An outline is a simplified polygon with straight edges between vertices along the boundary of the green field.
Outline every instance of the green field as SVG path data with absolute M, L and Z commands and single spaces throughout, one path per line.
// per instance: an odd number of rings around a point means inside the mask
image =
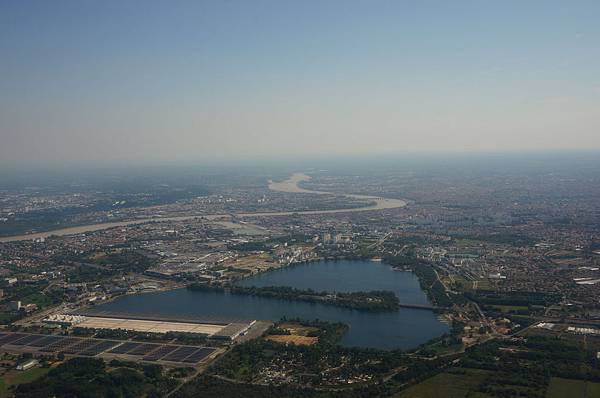
M 476 392 L 479 386 L 487 376 L 488 372 L 479 370 L 474 370 L 468 369 L 465 374 L 446 373 L 441 373 L 394 395 L 393 398 L 442 398 L 489 398 L 487 394 Z
M 594 383 L 581 380 L 575 380 L 559 378 L 552 378 L 547 391 L 546 398 L 561 398 L 565 397 L 572 398 L 600 398 L 600 383 Z
M 26 371 L 22 371 L 12 370 L 8 372 L 0 378 L 0 397 L 4 397 L 8 395 L 9 388 L 14 385 L 28 383 L 41 377 L 49 372 L 50 368 L 41 368 L 33 368 Z
M 528 311 L 529 308 L 526 306 L 520 306 L 500 305 L 493 305 L 489 307 L 491 307 L 502 312 L 503 313 L 507 313 L 519 311 Z

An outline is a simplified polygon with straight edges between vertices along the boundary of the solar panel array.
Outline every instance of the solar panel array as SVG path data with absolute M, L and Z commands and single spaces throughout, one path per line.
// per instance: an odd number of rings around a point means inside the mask
M 130 355 L 134 355 L 139 356 L 145 355 L 149 353 L 159 347 L 161 346 L 157 344 L 144 343 L 140 343 L 137 347 L 135 347 L 126 354 Z
M 41 348 L 40 351 L 45 352 L 51 353 L 58 352 L 63 352 L 66 347 L 72 344 L 79 342 L 80 340 L 79 338 L 69 337 L 64 337 L 55 342 L 46 346 Z
M 161 346 L 157 349 L 153 350 L 150 354 L 146 355 L 143 359 L 149 361 L 156 361 L 165 356 L 173 351 L 179 347 L 175 346 L 163 345 L 165 346 Z
M 17 345 L 28 345 L 44 338 L 44 336 L 40 335 L 29 335 L 27 336 L 22 338 L 16 341 L 14 341 L 10 344 Z
M 181 361 L 189 356 L 198 349 L 198 347 L 184 346 L 178 348 L 174 351 L 162 358 L 162 360 L 176 362 L 181 362 Z
M 0 345 L 7 344 L 20 339 L 27 336 L 27 334 L 19 333 L 14 333 L 12 334 L 5 334 L 7 335 L 1 337 L 0 340 Z
M 215 349 L 203 347 L 205 348 L 200 348 L 193 353 L 182 361 L 183 362 L 187 363 L 194 364 L 199 362 L 215 351 L 213 350 Z
M 99 342 L 98 340 L 88 339 L 84 339 L 78 341 L 73 344 L 69 344 L 67 347 L 62 350 L 63 353 L 70 354 L 74 354 L 87 350 L 92 347 L 98 344 Z
M 95 356 L 102 353 L 121 355 L 128 355 L 140 357 L 145 361 L 165 361 L 192 364 L 196 364 L 214 352 L 214 348 L 166 344 L 131 342 L 127 342 L 89 338 L 85 338 L 61 336 L 52 336 L 24 333 L 16 333 L 0 332 L 0 345 L 10 345 L 16 348 L 24 349 L 28 347 L 43 353 L 62 353 L 81 356 Z
M 36 347 L 45 347 L 57 341 L 61 341 L 64 337 L 56 336 L 46 336 L 41 339 L 31 343 L 27 344 L 27 346 Z
M 97 344 L 93 346 L 83 350 L 78 353 L 78 355 L 87 356 L 94 356 L 106 351 L 120 343 L 117 341 L 102 341 Z
M 109 351 L 109 353 L 116 354 L 125 354 L 142 343 L 126 342 Z

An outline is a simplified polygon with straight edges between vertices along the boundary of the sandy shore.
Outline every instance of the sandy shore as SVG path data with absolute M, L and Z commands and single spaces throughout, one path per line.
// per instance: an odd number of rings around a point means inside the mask
M 269 189 L 276 191 L 292 193 L 330 194 L 336 194 L 331 192 L 306 190 L 298 186 L 299 183 L 305 181 L 310 181 L 311 177 L 302 173 L 295 173 L 288 179 L 281 182 L 274 182 L 270 181 L 269 185 Z M 392 199 L 366 195 L 346 194 L 344 196 L 357 199 L 367 200 L 375 202 L 375 205 L 352 209 L 345 209 L 340 211 L 355 211 L 376 210 L 396 208 L 406 206 L 406 202 L 399 199 Z M 332 210 L 328 212 L 338 212 L 341 210 Z

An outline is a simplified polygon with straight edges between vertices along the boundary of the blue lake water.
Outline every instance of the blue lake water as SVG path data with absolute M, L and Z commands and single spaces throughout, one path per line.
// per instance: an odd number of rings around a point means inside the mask
M 159 316 L 166 315 L 199 316 L 203 317 L 278 320 L 284 317 L 290 318 L 317 319 L 342 322 L 349 325 L 349 330 L 340 343 L 346 346 L 369 347 L 383 349 L 410 349 L 448 331 L 448 326 L 439 320 L 433 311 L 402 308 L 396 312 L 364 312 L 321 304 L 210 292 L 180 289 L 171 291 L 121 297 L 114 301 L 97 307 L 98 310 Z M 238 284 L 246 286 L 290 286 L 295 288 L 343 292 L 377 290 L 389 290 L 395 292 L 401 302 L 413 304 L 428 304 L 425 293 L 421 289 L 416 276 L 408 272 L 399 272 L 382 263 L 366 261 L 323 261 L 292 266 L 243 280 Z

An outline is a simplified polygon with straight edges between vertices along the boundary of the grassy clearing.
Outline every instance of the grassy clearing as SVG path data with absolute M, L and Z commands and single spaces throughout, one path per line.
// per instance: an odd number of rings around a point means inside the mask
M 473 290 L 490 290 L 492 286 L 489 280 L 485 279 L 480 279 L 474 282 L 476 282 L 476 288 Z
M 462 352 L 464 347 L 463 347 L 462 343 L 449 345 L 445 345 L 441 340 L 432 344 L 426 345 L 426 350 L 436 355 L 445 355 Z
M 315 345 L 318 341 L 318 337 L 312 337 L 293 335 L 272 335 L 264 338 L 267 340 L 276 342 L 282 344 L 306 345 Z
M 554 377 L 551 380 L 547 391 L 546 398 L 561 398 L 565 397 L 574 398 L 591 398 L 600 397 L 600 383 L 594 383 L 581 380 L 574 380 Z
M 500 311 L 503 313 L 507 313 L 519 311 L 527 311 L 529 308 L 526 306 L 521 306 L 501 305 L 492 305 L 491 307 Z
M 445 372 L 439 374 L 394 395 L 392 398 L 438 398 L 442 397 L 447 398 L 489 398 L 487 394 L 477 392 L 478 388 L 487 376 L 488 372 L 484 371 L 468 369 L 465 374 L 458 374 Z
M 285 330 L 291 334 L 287 335 L 270 335 L 265 337 L 264 339 L 282 344 L 307 345 L 313 345 L 317 343 L 319 338 L 313 335 L 319 331 L 319 328 L 310 326 L 306 326 L 296 322 L 283 322 L 277 328 Z
M 33 368 L 26 371 L 22 371 L 12 370 L 8 372 L 0 378 L 0 397 L 8 396 L 10 386 L 12 386 L 31 382 L 43 376 L 49 372 L 50 368 L 41 368 Z
M 303 336 L 307 336 L 308 334 L 318 332 L 319 328 L 315 327 L 302 325 L 298 323 L 294 322 L 285 322 L 280 324 L 278 328 L 288 330 L 292 335 Z

